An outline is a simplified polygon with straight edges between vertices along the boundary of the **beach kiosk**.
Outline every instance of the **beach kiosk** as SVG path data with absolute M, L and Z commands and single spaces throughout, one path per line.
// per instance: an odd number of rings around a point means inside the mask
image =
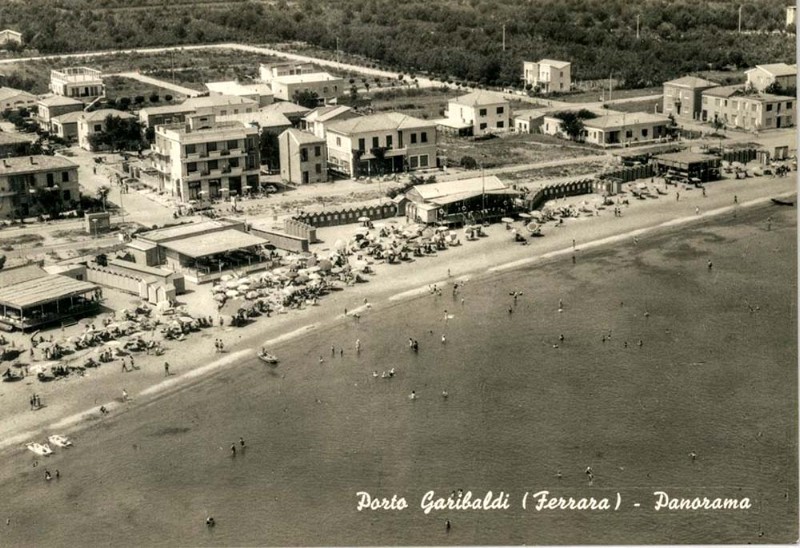
M 720 176 L 721 159 L 715 155 L 695 153 L 684 151 L 675 153 L 655 156 L 654 160 L 660 174 L 666 174 L 685 183 L 694 182 L 704 182 L 718 180 Z
M 102 293 L 101 288 L 92 283 L 56 274 L 35 278 L 9 285 L 0 289 L 0 327 L 9 330 L 28 330 L 48 324 L 56 323 L 72 317 L 91 314 L 98 312 L 102 301 Z

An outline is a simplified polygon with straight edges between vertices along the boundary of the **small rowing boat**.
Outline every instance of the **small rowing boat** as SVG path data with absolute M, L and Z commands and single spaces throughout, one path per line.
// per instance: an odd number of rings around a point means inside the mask
M 775 205 L 788 206 L 794 206 L 794 201 L 784 200 L 779 199 L 775 198 L 770 199 Z
M 277 364 L 279 360 L 276 356 L 268 352 L 260 351 L 257 355 L 260 360 L 266 363 L 271 364 Z
M 41 444 L 34 442 L 26 444 L 27 448 L 34 453 L 40 456 L 48 456 L 53 453 L 52 449 L 46 444 Z
M 52 435 L 48 437 L 48 441 L 54 445 L 58 447 L 68 447 L 72 446 L 72 442 L 67 437 L 59 435 Z

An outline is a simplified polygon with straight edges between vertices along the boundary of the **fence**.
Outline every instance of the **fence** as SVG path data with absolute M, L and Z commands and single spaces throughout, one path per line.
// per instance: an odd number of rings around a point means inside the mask
M 536 209 L 546 201 L 569 196 L 588 194 L 594 192 L 595 188 L 595 179 L 591 177 L 564 182 L 549 184 L 537 190 L 532 196 L 525 199 L 525 206 L 530 209 Z
M 296 220 L 301 221 L 315 227 L 322 227 L 335 226 L 347 224 L 357 223 L 359 218 L 366 217 L 373 221 L 396 216 L 397 209 L 395 204 L 385 204 L 381 206 L 365 206 L 358 208 L 353 208 L 337 211 L 302 213 L 294 218 Z
M 277 248 L 297 252 L 309 252 L 309 240 L 300 236 L 291 235 L 268 227 L 251 226 L 250 233 L 266 239 Z

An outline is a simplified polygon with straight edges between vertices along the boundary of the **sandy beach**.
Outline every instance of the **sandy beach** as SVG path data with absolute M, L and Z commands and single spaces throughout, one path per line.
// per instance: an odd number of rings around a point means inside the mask
M 335 321 L 354 321 L 343 317 L 343 310 L 357 311 L 368 298 L 371 310 L 424 293 L 429 285 L 449 282 L 447 274 L 463 279 L 521 267 L 541 261 L 561 261 L 569 265 L 574 254 L 579 262 L 581 254 L 599 245 L 633 245 L 633 238 L 644 239 L 650 231 L 667 229 L 683 223 L 702 223 L 719 215 L 735 215 L 734 210 L 768 202 L 769 198 L 795 192 L 796 180 L 793 172 L 790 177 L 737 180 L 728 179 L 709 184 L 706 198 L 698 190 L 682 191 L 680 200 L 675 199 L 675 189 L 658 199 L 632 200 L 621 218 L 615 218 L 609 209 L 597 216 L 569 219 L 558 228 L 549 225 L 543 238 L 531 239 L 528 246 L 517 245 L 501 223 L 488 228 L 488 236 L 405 264 L 394 265 L 378 264 L 369 282 L 331 294 L 314 307 L 265 318 L 241 328 L 217 327 L 200 331 L 182 343 L 168 342 L 169 351 L 163 357 L 137 356 L 138 371 L 123 374 L 115 364 L 93 370 L 84 378 L 71 377 L 66 380 L 43 384 L 32 378 L 21 383 L 0 383 L 0 416 L 6 417 L 0 426 L 0 449 L 19 449 L 25 442 L 42 437 L 43 432 L 69 430 L 100 419 L 99 406 L 104 405 L 116 414 L 191 384 L 204 374 L 232 365 L 236 360 L 231 357 L 298 336 Z M 322 241 L 311 251 L 327 249 L 334 240 L 352 235 L 353 225 L 320 230 Z M 41 396 L 46 407 L 34 412 L 29 411 L 28 399 L 33 392 Z M 226 354 L 216 354 L 212 344 L 217 337 L 226 343 Z M 134 398 L 123 405 L 121 395 L 123 388 Z M 165 380 L 163 364 L 169 361 L 171 376 Z M 733 195 L 738 197 L 739 207 L 733 208 Z M 207 288 L 200 286 L 195 291 L 208 292 Z M 579 203 L 583 196 L 572 200 Z
M 136 392 L 128 412 L 116 411 L 75 434 L 76 446 L 38 464 L 63 473 L 59 482 L 45 482 L 29 454 L 12 450 L 0 475 L 0 488 L 13 495 L 0 502 L 0 516 L 10 520 L 4 535 L 11 544 L 71 545 L 78 530 L 84 545 L 104 545 L 112 527 L 115 542 L 140 545 L 519 544 L 653 543 L 786 542 L 796 536 L 796 433 L 796 337 L 795 209 L 762 204 L 747 205 L 740 192 L 737 218 L 723 214 L 678 226 L 672 216 L 667 227 L 639 233 L 638 240 L 581 250 L 578 263 L 557 254 L 538 264 L 489 272 L 499 261 L 451 273 L 470 278 L 457 297 L 412 294 L 420 282 L 390 285 L 368 297 L 372 307 L 358 323 L 340 318 L 342 305 L 361 306 L 364 293 L 338 293 L 337 301 L 297 313 L 297 324 L 317 326 L 274 345 L 282 364 L 269 369 L 235 344 L 213 374 L 179 381 L 168 399 L 150 393 L 163 377 Z M 759 504 L 756 512 L 685 514 L 635 510 L 634 500 L 649 506 L 655 489 L 665 489 L 676 495 L 749 496 Z M 521 494 L 544 489 L 572 496 L 609 496 L 619 491 L 628 505 L 617 513 L 539 513 L 520 509 Z M 456 490 L 508 492 L 514 501 L 508 512 L 422 512 L 418 503 L 428 489 L 444 496 Z M 365 490 L 377 496 L 406 495 L 412 507 L 404 512 L 357 512 L 355 492 Z M 570 247 L 575 223 L 554 237 L 542 254 Z M 479 243 L 499 248 L 504 227 Z M 229 445 L 244 437 L 248 447 L 232 458 Z M 432 266 L 425 274 L 433 283 L 447 274 Z M 398 371 L 393 380 L 372 376 L 392 367 Z M 407 349 L 407 337 L 419 338 L 420 353 Z M 343 358 L 328 355 L 330 344 L 346 349 Z M 209 514 L 218 521 L 211 531 L 202 522 Z M 524 292 L 515 306 L 508 292 L 513 289 Z M 595 480 L 588 485 L 584 469 L 593 467 Z M 353 350 L 356 338 L 364 343 L 360 355 Z M 506 263 L 526 258 L 509 252 Z M 444 323 L 443 308 L 455 316 Z M 287 319 L 280 332 L 293 331 Z M 216 367 L 206 358 L 198 367 Z M 634 217 L 635 204 L 622 219 Z

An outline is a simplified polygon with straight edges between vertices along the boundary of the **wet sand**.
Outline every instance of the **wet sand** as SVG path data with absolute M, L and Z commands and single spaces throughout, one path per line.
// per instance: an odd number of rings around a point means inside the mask
M 761 542 L 788 542 L 797 537 L 796 224 L 794 208 L 756 207 L 747 211 L 649 235 L 638 243 L 587 250 L 575 266 L 557 259 L 512 271 L 473 276 L 459 297 L 421 295 L 380 303 L 358 322 L 322 322 L 310 334 L 274 346 L 282 361 L 274 370 L 248 357 L 192 386 L 100 422 L 76 435 L 76 447 L 47 459 L 47 467 L 63 472 L 60 482 L 45 483 L 30 454 L 10 453 L 0 473 L 0 516 L 13 519 L 5 534 L 11 545 L 98 545 L 110 541 L 141 545 L 457 544 Z M 759 511 L 734 514 L 660 514 L 628 508 L 615 514 L 533 513 L 519 509 L 521 493 L 546 488 L 588 495 L 620 490 L 627 499 L 650 504 L 649 492 L 670 487 L 704 494 L 715 485 L 752 494 Z M 428 488 L 445 495 L 458 488 L 512 492 L 511 511 L 423 515 L 417 503 Z M 355 512 L 356 490 L 382 495 L 404 494 L 412 507 L 402 512 Z M 243 435 L 249 448 L 231 459 L 228 446 Z M 371 373 L 395 367 L 399 373 L 392 380 L 374 379 Z M 509 290 L 524 291 L 511 315 Z M 592 465 L 597 479 L 590 488 L 582 471 Z M 408 336 L 420 340 L 420 354 L 408 352 Z M 345 358 L 330 358 L 330 344 L 345 348 Z M 210 513 L 219 525 L 209 532 L 202 523 Z M 768 214 L 776 220 L 768 233 L 762 223 Z M 445 308 L 456 316 L 445 325 L 441 316 Z M 354 355 L 354 340 L 363 341 L 361 356 Z M 413 403 L 406 398 L 412 389 L 421 396 Z M 444 518 L 452 519 L 453 529 L 445 534 Z M 610 329 L 613 342 L 599 342 Z M 760 309 L 751 314 L 744 300 Z

